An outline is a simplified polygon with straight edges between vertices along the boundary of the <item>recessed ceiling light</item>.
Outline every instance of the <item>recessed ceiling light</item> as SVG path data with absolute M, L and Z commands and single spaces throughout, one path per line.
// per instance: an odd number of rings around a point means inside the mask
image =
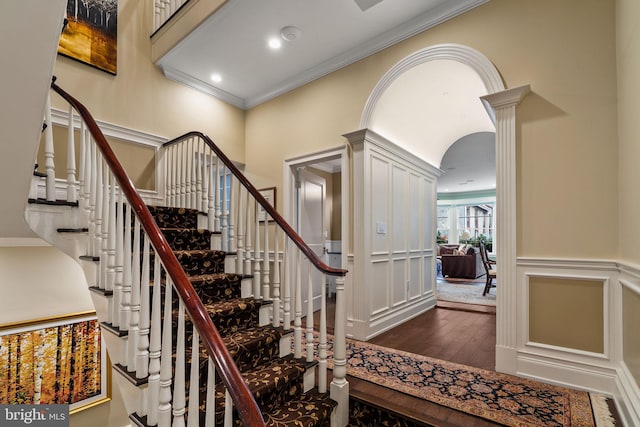
M 281 29 L 280 34 L 280 35 L 283 40 L 291 42 L 300 39 L 302 35 L 302 31 L 298 28 L 293 26 L 286 26 Z
M 281 48 L 282 44 L 281 40 L 279 38 L 273 37 L 268 40 L 268 45 L 271 49 L 276 50 Z
M 222 81 L 222 76 L 218 73 L 212 73 L 210 77 L 213 82 L 218 83 Z

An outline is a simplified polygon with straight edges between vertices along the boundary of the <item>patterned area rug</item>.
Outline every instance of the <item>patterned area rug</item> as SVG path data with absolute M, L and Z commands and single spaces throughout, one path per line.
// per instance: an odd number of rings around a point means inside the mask
M 347 340 L 348 375 L 352 376 L 457 410 L 508 426 L 520 427 L 539 426 L 594 427 L 595 423 L 589 393 L 543 383 L 463 365 L 453 363 L 353 340 Z
M 489 292 L 484 296 L 482 295 L 485 284 L 484 278 L 473 281 L 447 278 L 447 279 L 438 278 L 436 285 L 436 292 L 438 300 L 463 303 L 496 306 L 496 288 L 491 288 Z

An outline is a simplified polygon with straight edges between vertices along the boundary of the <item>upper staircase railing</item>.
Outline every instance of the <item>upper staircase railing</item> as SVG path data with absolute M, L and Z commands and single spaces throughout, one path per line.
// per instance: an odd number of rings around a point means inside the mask
M 154 32 L 158 30 L 165 23 L 178 11 L 187 3 L 192 0 L 154 0 L 154 21 L 153 30 Z
M 207 386 L 214 389 L 219 374 L 244 426 L 265 426 L 260 410 L 209 315 L 147 206 L 133 185 L 92 116 L 80 102 L 60 88 L 53 79 L 52 89 L 70 104 L 66 187 L 67 201 L 78 204 L 86 220 L 89 237 L 89 255 L 99 260 L 95 286 L 112 295 L 104 322 L 128 334 L 129 344 L 121 364 L 137 378 L 148 381 L 147 401 L 139 403 L 136 414 L 146 418 L 146 425 L 181 425 L 189 412 L 198 410 L 199 392 L 194 380 L 185 396 L 187 353 L 184 348 L 185 336 L 184 310 L 194 325 L 191 378 L 198 378 L 198 335 L 210 357 Z M 267 322 L 292 333 L 293 339 L 284 352 L 292 351 L 294 357 L 318 362 L 317 388 L 320 393 L 329 392 L 338 403 L 331 425 L 342 426 L 348 422 L 348 384 L 346 380 L 346 358 L 344 277 L 348 271 L 330 267 L 312 250 L 210 138 L 199 132 L 191 132 L 162 145 L 157 175 L 165 178 L 158 191 L 166 206 L 195 209 L 203 214 L 205 225 L 217 238 L 213 246 L 232 255 L 230 269 L 248 279 L 243 293 L 257 300 L 268 301 L 271 307 Z M 45 118 L 48 130 L 45 138 L 46 200 L 55 201 L 55 170 L 50 116 Z M 326 275 L 336 276 L 336 292 L 332 358 L 328 357 Z M 180 298 L 179 318 L 176 332 L 170 316 L 159 316 L 171 311 L 172 286 Z M 151 285 L 160 283 L 165 275 L 167 284 L 163 304 L 159 292 L 150 292 Z M 80 117 L 80 142 L 74 140 L 73 109 Z M 213 402 L 207 389 L 206 425 L 213 425 L 209 409 Z M 329 361 L 333 364 L 330 391 L 327 386 Z M 188 426 L 197 426 L 199 417 L 186 417 Z M 314 312 L 319 308 L 319 326 L 314 326 Z M 37 198 L 38 189 L 32 189 L 31 198 Z M 76 167 L 75 151 L 80 159 Z M 308 302 L 303 306 L 304 293 Z M 315 382 L 315 373 L 309 381 Z

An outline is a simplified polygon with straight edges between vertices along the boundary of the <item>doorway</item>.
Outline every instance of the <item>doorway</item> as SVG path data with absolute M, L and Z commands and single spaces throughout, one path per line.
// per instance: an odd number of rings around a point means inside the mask
M 331 267 L 342 268 L 346 265 L 346 242 L 342 237 L 348 234 L 348 182 L 342 179 L 348 170 L 346 145 L 335 148 L 286 160 L 283 173 L 284 187 L 284 216 L 319 257 Z M 313 308 L 319 310 L 322 290 L 331 298 L 335 296 L 335 277 L 324 276 L 314 269 L 311 269 Z M 304 306 L 308 301 L 308 284 L 309 270 L 304 262 L 301 275 L 304 285 L 301 292 Z M 327 319 L 330 329 L 333 324 L 333 319 Z

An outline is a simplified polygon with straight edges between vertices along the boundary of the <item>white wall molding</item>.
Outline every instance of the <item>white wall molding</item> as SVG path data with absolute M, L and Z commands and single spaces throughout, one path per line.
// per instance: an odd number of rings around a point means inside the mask
M 638 385 L 626 364 L 623 361 L 617 371 L 617 393 L 613 396 L 624 425 L 631 426 L 636 426 L 640 425 L 640 389 Z
M 96 122 L 104 134 L 106 136 L 129 142 L 157 148 L 170 139 L 146 132 L 125 127 L 107 122 L 96 120 Z M 52 108 L 51 112 L 52 124 L 68 128 L 69 120 L 69 115 L 68 111 Z M 73 121 L 74 129 L 80 129 L 80 119 L 78 115 L 74 113 L 74 119 Z

